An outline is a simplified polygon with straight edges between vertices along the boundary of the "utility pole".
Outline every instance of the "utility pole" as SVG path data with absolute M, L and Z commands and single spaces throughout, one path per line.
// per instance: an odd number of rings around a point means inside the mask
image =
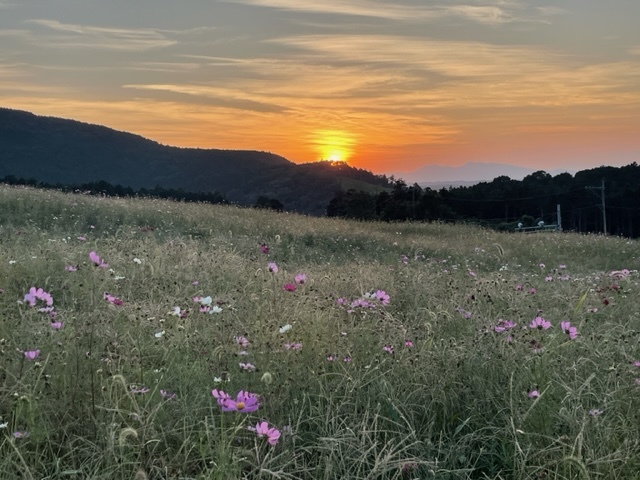
M 561 212 L 561 208 L 560 204 L 557 204 L 557 230 L 561 232 L 562 232 L 562 225 Z
M 593 190 L 600 190 L 601 205 L 600 208 L 602 212 L 603 216 L 603 231 L 606 236 L 607 234 L 606 212 L 605 205 L 605 187 L 604 178 L 602 178 L 601 187 L 589 186 L 585 187 L 586 189 Z

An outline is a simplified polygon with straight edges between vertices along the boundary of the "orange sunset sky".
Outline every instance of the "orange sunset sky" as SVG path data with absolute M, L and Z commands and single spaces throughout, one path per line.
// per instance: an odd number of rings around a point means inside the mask
M 373 0 L 181 0 L 89 1 L 83 0 L 0 0 L 0 106 L 74 119 L 136 133 L 168 145 L 272 151 L 298 163 L 322 159 L 343 160 L 376 173 L 407 172 L 428 164 L 460 165 L 470 161 L 503 163 L 548 170 L 563 168 L 575 170 L 603 165 L 623 165 L 640 160 L 640 5 L 639 0 L 434 0 L 377 1 Z

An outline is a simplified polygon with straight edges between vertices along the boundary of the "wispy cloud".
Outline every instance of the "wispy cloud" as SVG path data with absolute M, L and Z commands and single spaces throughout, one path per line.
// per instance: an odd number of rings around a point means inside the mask
M 287 109 L 282 106 L 264 101 L 264 99 L 258 96 L 252 95 L 248 92 L 242 92 L 235 89 L 196 85 L 182 84 L 184 85 L 160 84 L 152 84 L 140 85 L 130 84 L 122 87 L 141 90 L 146 90 L 161 91 L 193 96 L 197 96 L 215 99 L 219 104 L 228 108 L 232 108 L 262 112 L 281 112 Z
M 145 50 L 173 45 L 177 42 L 169 38 L 158 30 L 145 28 L 137 29 L 111 28 L 75 24 L 63 23 L 56 20 L 40 19 L 36 19 L 25 22 L 42 27 L 56 34 L 42 35 L 34 34 L 36 40 L 41 39 L 46 40 L 45 45 L 50 47 L 79 48 L 93 48 L 113 50 Z
M 298 0 L 226 0 L 231 2 L 278 9 L 312 13 L 360 16 L 394 20 L 411 21 L 438 20 L 447 17 L 457 17 L 480 23 L 491 24 L 531 20 L 523 16 L 519 16 L 517 12 L 520 8 L 519 4 L 514 2 L 507 2 L 485 1 L 478 5 L 468 5 L 464 4 L 448 5 L 444 4 L 427 6 L 423 5 L 404 5 L 395 3 L 369 0 L 359 0 L 346 2 L 341 0 L 326 0 L 315 2 L 302 2 Z

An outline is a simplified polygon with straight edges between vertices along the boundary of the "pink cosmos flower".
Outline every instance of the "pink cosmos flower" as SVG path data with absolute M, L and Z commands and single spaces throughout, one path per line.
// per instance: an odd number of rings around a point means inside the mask
M 59 330 L 63 327 L 63 323 L 61 322 L 52 322 L 50 325 L 51 328 L 55 330 Z
M 279 270 L 277 264 L 273 262 L 269 262 L 268 264 L 268 268 L 269 272 L 276 274 Z
M 537 293 L 537 292 L 536 288 L 532 287 L 528 290 L 529 295 L 530 294 L 532 294 L 532 295 Z
M 408 256 L 403 254 L 401 257 L 401 262 L 406 265 L 407 263 L 408 265 L 409 258 Z
M 147 387 L 143 387 L 145 386 L 139 388 L 136 386 L 132 385 L 130 388 L 130 392 L 134 394 L 145 394 L 149 392 L 151 390 Z
M 80 241 L 85 242 L 87 240 L 85 236 L 79 236 L 76 238 Z
M 121 299 L 106 292 L 104 292 L 103 296 L 104 300 L 105 300 L 111 304 L 118 306 L 122 306 L 124 303 Z
M 34 360 L 39 356 L 40 352 L 39 348 L 35 350 L 31 351 L 25 351 L 23 352 L 25 359 L 33 361 Z
M 343 358 L 343 362 L 346 363 L 351 363 L 352 361 L 352 357 L 348 355 L 344 357 Z
M 283 286 L 284 291 L 293 292 L 296 290 L 296 286 L 294 284 L 288 283 Z
M 545 277 L 545 281 L 548 282 L 552 282 L 553 280 L 553 276 L 549 275 Z
M 285 345 L 284 343 L 284 348 L 288 350 L 299 350 L 302 348 L 302 344 L 300 343 L 286 343 Z
M 576 338 L 578 334 L 577 329 L 575 326 L 571 326 L 570 322 L 568 321 L 565 321 L 561 322 L 561 328 L 564 333 L 568 335 L 570 339 L 574 339 Z
M 92 262 L 98 267 L 103 268 L 107 268 L 110 266 L 94 251 L 89 252 L 89 257 L 91 261 Z
M 250 363 L 244 363 L 240 362 L 239 365 L 241 369 L 249 371 L 253 371 L 256 370 L 256 366 Z
M 199 284 L 198 280 L 193 280 L 191 284 L 194 286 L 198 286 Z
M 248 346 L 249 342 L 244 336 L 238 336 L 234 337 L 235 342 L 243 348 L 245 348 Z
M 259 245 L 261 252 L 265 254 L 269 254 L 269 247 L 264 243 L 259 244 Z
M 413 347 L 413 345 L 414 345 L 412 341 L 407 339 L 404 343 L 406 347 Z
M 388 345 L 384 345 L 382 349 L 386 352 L 390 354 L 393 354 L 394 352 L 393 346 Z
M 546 330 L 550 328 L 551 327 L 551 323 L 543 318 L 541 317 L 537 317 L 530 323 L 529 327 L 533 329 Z
M 303 273 L 298 273 L 294 278 L 295 283 L 300 285 L 306 283 L 307 278 L 305 274 Z
M 635 361 L 634 360 L 633 365 L 636 367 L 640 367 L 640 361 Z
M 280 431 L 274 427 L 269 428 L 268 422 L 258 422 L 256 425 L 255 430 L 258 437 L 266 436 L 267 440 L 270 445 L 276 445 L 281 435 Z
M 390 297 L 385 291 L 381 290 L 377 290 L 375 293 L 375 298 L 383 305 L 388 305 L 390 301 Z
M 213 389 L 211 393 L 214 398 L 216 398 L 217 403 L 221 406 L 223 405 L 225 400 L 229 399 L 230 397 L 228 394 L 221 390 Z
M 16 431 L 12 433 L 13 437 L 17 439 L 30 437 L 28 432 L 20 431 Z
M 536 390 L 533 390 L 528 393 L 528 398 L 535 398 L 540 397 L 540 393 Z
M 494 328 L 495 331 L 500 333 L 513 328 L 516 326 L 516 323 L 512 321 L 508 320 L 499 319 L 497 324 Z
M 160 393 L 162 397 L 168 400 L 171 400 L 175 398 L 176 396 L 176 394 L 174 393 L 168 392 L 163 389 L 160 389 Z
M 218 392 L 219 396 L 221 394 L 226 397 L 219 398 L 214 394 L 214 397 L 218 398 L 217 402 L 220 405 L 223 412 L 233 412 L 248 413 L 256 411 L 260 405 L 260 402 L 258 396 L 252 393 L 243 391 L 239 391 L 235 400 L 231 398 L 223 392 Z M 218 391 L 214 390 L 211 394 Z
M 519 284 L 518 284 L 513 288 L 517 291 L 523 291 L 524 289 L 523 285 Z
M 329 362 L 334 362 L 336 358 L 334 355 L 330 354 L 326 356 L 326 360 Z
M 24 301 L 32 307 L 36 305 L 37 300 L 44 302 L 47 306 L 51 306 L 53 304 L 53 300 L 52 296 L 41 288 L 31 287 L 28 293 L 24 297 Z
M 78 267 L 73 265 L 69 265 L 65 266 L 65 271 L 72 272 L 74 272 L 78 270 Z

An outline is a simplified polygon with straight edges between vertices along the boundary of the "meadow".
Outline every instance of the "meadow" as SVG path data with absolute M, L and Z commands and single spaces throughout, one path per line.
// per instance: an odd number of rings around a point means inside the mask
M 144 199 L 113 199 L 0 185 L 0 478 L 5 479 L 592 479 L 636 479 L 640 470 L 640 242 L 621 238 L 555 232 L 533 235 L 500 233 L 466 225 L 357 222 L 248 209 Z

